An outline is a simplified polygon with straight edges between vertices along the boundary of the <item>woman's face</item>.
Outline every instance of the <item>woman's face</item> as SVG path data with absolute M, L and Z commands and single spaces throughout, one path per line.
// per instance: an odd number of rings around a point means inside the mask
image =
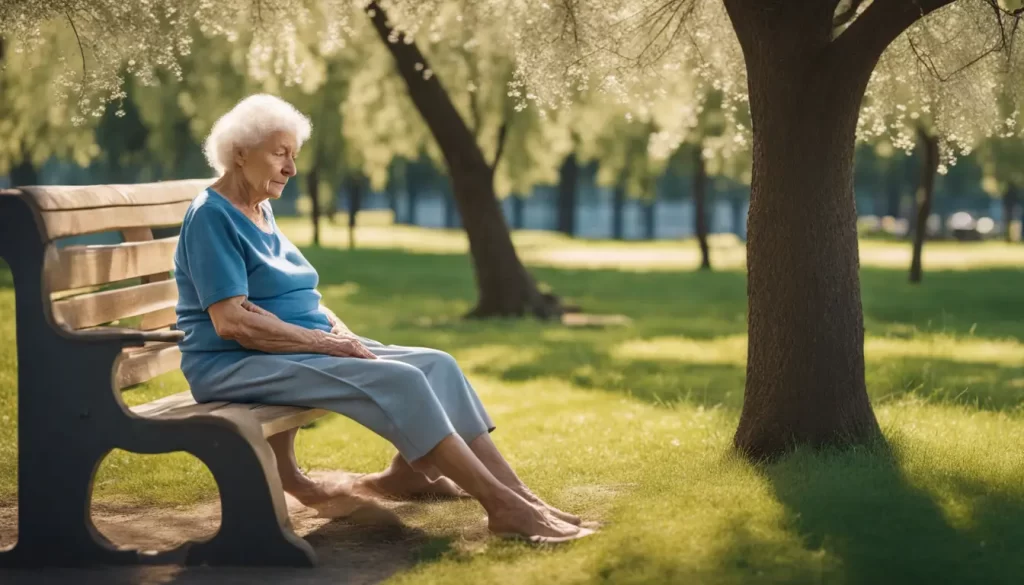
M 296 174 L 295 159 L 298 154 L 298 141 L 292 133 L 285 131 L 276 131 L 267 136 L 264 141 L 239 154 L 239 160 L 242 173 L 246 181 L 258 194 L 274 199 L 280 198 L 289 179 Z

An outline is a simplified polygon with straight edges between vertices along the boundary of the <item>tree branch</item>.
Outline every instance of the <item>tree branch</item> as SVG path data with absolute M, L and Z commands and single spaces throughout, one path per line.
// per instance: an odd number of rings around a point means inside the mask
M 833 50 L 836 54 L 870 60 L 872 64 L 878 60 L 886 48 L 901 34 L 917 21 L 930 13 L 951 3 L 956 0 L 874 0 L 850 26 L 832 42 Z
M 405 82 L 411 100 L 427 125 L 450 167 L 464 168 L 468 167 L 487 166 L 487 162 L 473 134 L 455 107 L 450 97 L 436 74 L 426 75 L 429 64 L 415 42 L 407 43 L 404 34 L 393 29 L 383 9 L 375 1 L 367 4 L 365 9 L 376 31 L 394 59 L 399 73 Z
M 85 88 L 88 84 L 87 73 L 87 67 L 86 58 L 81 38 L 78 32 L 73 19 L 69 12 L 65 11 L 65 15 L 74 33 L 80 53 L 82 61 L 83 73 L 80 97 L 84 96 Z

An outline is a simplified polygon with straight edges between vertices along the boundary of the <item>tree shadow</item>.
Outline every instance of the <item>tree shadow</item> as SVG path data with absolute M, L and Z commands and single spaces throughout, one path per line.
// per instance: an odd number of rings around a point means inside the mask
M 877 334 L 898 334 L 914 331 L 944 332 L 959 335 L 974 335 L 979 337 L 1024 339 L 1024 303 L 1020 302 L 1021 292 L 1024 288 L 1024 269 L 1000 268 L 972 269 L 968 271 L 952 271 L 928 272 L 920 285 L 913 285 L 907 282 L 905 271 L 876 268 L 861 268 L 862 293 L 865 321 L 869 330 Z
M 805 548 L 832 557 L 834 564 L 822 567 L 821 582 L 838 581 L 851 584 L 904 583 L 1020 583 L 1024 576 L 1024 556 L 1020 555 L 1019 543 L 1024 541 L 1024 496 L 990 492 L 991 486 L 967 477 L 927 477 L 933 489 L 941 489 L 973 504 L 968 519 L 955 526 L 948 511 L 938 504 L 935 494 L 916 484 L 904 471 L 899 452 L 880 446 L 841 453 L 796 453 L 777 463 L 759 469 L 786 510 L 785 525 L 802 538 Z M 730 554 L 743 553 L 748 547 L 740 547 Z
M 876 404 L 890 400 L 911 396 L 933 403 L 969 406 L 980 410 L 993 411 L 1015 410 L 1024 406 L 1024 364 L 1016 366 L 995 363 L 975 362 L 933 358 L 902 358 L 898 359 L 876 359 L 869 362 L 866 374 L 870 395 Z

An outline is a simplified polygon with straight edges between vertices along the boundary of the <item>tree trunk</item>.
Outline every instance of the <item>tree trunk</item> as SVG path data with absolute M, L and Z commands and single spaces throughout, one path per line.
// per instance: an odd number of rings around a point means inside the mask
M 693 192 L 695 223 L 695 230 L 701 252 L 701 270 L 711 270 L 708 239 L 706 197 L 707 174 L 701 146 L 699 145 L 694 148 L 694 177 Z
M 325 201 L 323 207 L 327 219 L 330 224 L 335 224 L 337 217 L 338 198 L 332 194 L 330 190 L 327 192 L 332 195 L 326 203 Z
M 468 313 L 467 317 L 521 316 L 528 313 L 543 319 L 558 319 L 564 310 L 556 296 L 541 293 L 536 283 L 519 259 L 494 190 L 493 168 L 485 158 L 471 131 L 461 117 L 415 42 L 407 43 L 404 34 L 395 34 L 394 43 L 389 40 L 393 32 L 387 20 L 387 16 L 376 2 L 371 2 L 366 8 L 375 29 L 395 60 L 399 72 L 406 84 L 410 98 L 430 129 L 446 161 L 454 195 L 469 242 L 479 296 L 476 307 Z
M 917 207 L 915 222 L 913 228 L 913 243 L 912 260 L 909 277 L 910 282 L 919 283 L 922 278 L 922 270 L 921 259 L 924 240 L 927 236 L 927 221 L 931 213 L 933 199 L 935 178 L 939 162 L 938 139 L 919 127 L 918 133 L 921 146 L 924 151 L 923 156 L 920 181 L 915 198 Z
M 38 172 L 28 155 L 24 155 L 21 161 L 12 167 L 9 176 L 12 187 L 29 186 L 38 185 L 39 181 Z
M 569 236 L 574 236 L 576 231 L 576 223 L 575 218 L 577 202 L 577 190 L 579 171 L 578 162 L 574 153 L 566 157 L 560 170 L 557 215 L 557 227 L 558 231 Z
M 868 78 L 883 48 L 858 40 L 879 30 L 871 24 L 888 3 L 871 3 L 868 22 L 856 22 L 835 41 L 831 40 L 834 4 L 808 0 L 772 4 L 771 9 L 751 0 L 724 0 L 745 56 L 753 133 L 753 163 L 747 251 L 748 279 L 748 358 L 743 406 L 733 445 L 752 460 L 772 459 L 799 445 L 818 446 L 866 443 L 881 435 L 866 392 L 863 348 L 864 334 L 858 268 L 858 245 L 853 184 L 855 129 Z
M 1005 191 L 1003 199 L 1005 234 L 1005 240 L 1009 243 L 1013 242 L 1012 223 L 1013 225 L 1015 211 L 1018 199 L 1017 194 L 1017 188 L 1015 184 L 1010 183 Z
M 656 192 L 653 199 L 643 201 L 643 208 L 644 230 L 645 238 L 648 240 L 654 240 L 656 237 L 656 214 L 658 199 Z
M 399 214 L 398 197 L 396 190 L 394 186 L 389 186 L 387 192 L 387 196 L 389 207 L 392 212 L 393 218 L 393 224 L 401 224 L 402 222 Z
M 412 168 L 413 164 L 406 165 L 405 176 L 405 186 L 407 194 L 407 207 L 405 223 L 415 226 L 418 220 L 417 215 L 417 200 L 419 192 L 419 186 L 417 178 L 413 173 Z
M 361 208 L 364 191 L 364 180 L 360 177 L 349 176 L 346 182 L 347 197 L 348 219 L 349 249 L 355 249 L 355 233 L 357 222 L 357 216 Z
M 623 177 L 616 185 L 613 191 L 612 212 L 612 238 L 616 240 L 622 240 L 624 237 L 624 218 L 625 196 L 625 180 Z
M 319 168 L 319 161 L 316 161 L 306 177 L 307 181 L 307 189 L 311 202 L 311 213 L 313 233 L 312 241 L 313 246 L 319 247 L 321 245 L 320 228 L 320 221 L 319 182 L 320 169 Z

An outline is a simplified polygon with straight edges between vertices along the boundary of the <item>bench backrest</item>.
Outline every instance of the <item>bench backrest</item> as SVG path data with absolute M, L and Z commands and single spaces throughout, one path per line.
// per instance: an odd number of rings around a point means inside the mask
M 113 325 L 149 331 L 167 329 L 175 323 L 176 286 L 171 274 L 177 238 L 176 232 L 190 203 L 213 180 L 185 180 L 132 185 L 68 186 L 37 186 L 20 188 L 21 195 L 36 211 L 40 234 L 47 246 L 44 270 L 44 295 L 49 295 L 53 324 L 71 331 Z M 176 344 L 149 344 L 142 348 L 133 348 L 118 367 L 116 383 L 119 388 L 132 386 L 179 367 L 181 358 Z M 119 231 L 121 243 L 88 245 L 64 245 L 61 238 Z

